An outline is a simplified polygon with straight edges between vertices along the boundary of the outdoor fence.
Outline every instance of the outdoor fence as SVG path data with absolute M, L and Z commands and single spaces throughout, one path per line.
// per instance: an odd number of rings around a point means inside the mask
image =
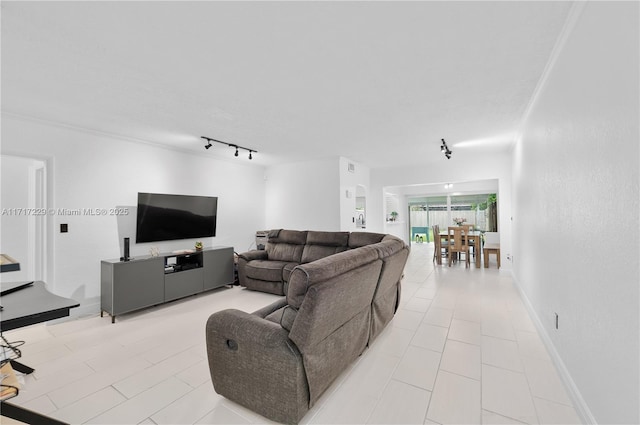
M 465 218 L 465 224 L 472 224 L 476 229 L 486 231 L 495 231 L 495 229 L 489 229 L 489 215 L 494 212 L 489 209 L 484 210 L 458 210 L 449 212 L 440 210 L 422 211 L 410 211 L 411 237 L 412 241 L 421 242 L 420 237 L 424 243 L 433 241 L 433 236 L 430 230 L 433 225 L 438 225 L 442 231 L 455 224 L 452 218 Z

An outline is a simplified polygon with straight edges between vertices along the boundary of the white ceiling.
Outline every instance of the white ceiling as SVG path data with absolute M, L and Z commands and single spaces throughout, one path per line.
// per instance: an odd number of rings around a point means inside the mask
M 200 135 L 257 149 L 253 163 L 265 165 L 306 158 L 343 156 L 374 168 L 441 161 L 440 138 L 446 138 L 454 157 L 508 149 L 564 24 L 572 3 L 563 2 L 163 2 L 2 2 L 2 111 L 199 152 L 203 155 L 233 156 L 233 149 L 221 146 L 205 151 Z M 478 140 L 497 143 L 466 143 Z

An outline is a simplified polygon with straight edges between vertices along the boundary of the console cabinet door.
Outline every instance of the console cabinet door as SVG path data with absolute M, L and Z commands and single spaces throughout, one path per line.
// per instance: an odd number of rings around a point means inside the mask
M 112 315 L 116 315 L 146 307 L 162 303 L 164 300 L 164 258 L 158 258 L 156 259 L 147 259 L 139 261 L 131 261 L 112 264 L 113 269 L 112 286 L 113 284 L 112 301 Z
M 167 274 L 165 276 L 165 290 L 164 297 L 165 301 L 169 301 L 195 294 L 199 293 L 203 291 L 203 274 L 202 267 L 190 270 L 183 271 Z
M 203 265 L 204 271 L 204 290 L 208 290 L 224 286 L 229 284 L 233 284 L 234 280 L 234 251 L 232 247 L 226 247 L 224 248 L 218 248 L 204 251 Z

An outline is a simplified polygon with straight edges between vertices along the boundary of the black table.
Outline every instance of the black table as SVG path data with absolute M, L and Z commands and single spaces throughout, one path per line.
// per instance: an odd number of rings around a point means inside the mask
M 79 303 L 72 299 L 61 297 L 51 293 L 45 287 L 44 283 L 40 281 L 35 281 L 32 285 L 24 287 L 16 291 L 0 297 L 0 304 L 4 308 L 0 312 L 0 330 L 3 332 L 22 327 L 68 316 L 71 308 L 78 307 Z
M 27 282 L 2 283 L 3 289 L 7 286 L 15 286 L 21 288 L 0 297 L 0 304 L 3 308 L 0 312 L 0 333 L 18 328 L 64 317 L 69 316 L 71 308 L 78 307 L 79 303 L 74 300 L 55 295 L 48 291 L 42 281 L 36 281 L 29 285 L 23 285 Z M 12 404 L 2 401 L 2 415 L 28 423 L 51 424 L 61 424 L 62 422 Z M 24 373 L 32 373 L 33 369 L 14 360 L 10 360 L 14 369 Z M 2 340 L 6 343 L 6 339 L 2 335 Z M 19 354 L 20 350 L 13 350 Z

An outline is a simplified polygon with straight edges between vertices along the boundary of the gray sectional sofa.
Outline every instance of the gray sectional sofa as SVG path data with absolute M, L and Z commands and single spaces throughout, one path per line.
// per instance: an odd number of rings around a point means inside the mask
M 306 253 L 334 250 L 339 252 L 284 270 L 292 262 L 278 259 L 280 269 L 287 277 L 277 284 L 269 284 L 269 288 L 286 287 L 286 297 L 251 314 L 231 309 L 212 314 L 207 321 L 206 330 L 207 353 L 212 380 L 216 392 L 272 420 L 287 423 L 297 423 L 314 404 L 331 384 L 375 339 L 394 316 L 400 297 L 400 283 L 409 252 L 408 246 L 395 236 L 360 232 L 349 233 L 337 232 L 335 240 L 346 237 L 346 245 L 318 245 L 326 248 L 308 248 Z M 320 232 L 306 232 L 312 241 L 331 239 L 329 234 L 313 235 Z M 290 246 L 295 234 L 283 230 L 278 233 Z M 300 257 L 276 257 L 281 258 L 302 258 L 306 243 L 302 248 L 286 247 L 291 252 L 300 251 Z M 253 285 L 257 279 L 253 277 L 245 284 Z
M 292 270 L 298 265 L 312 262 L 331 255 L 351 249 L 379 242 L 384 238 L 385 234 L 366 232 L 338 232 L 304 231 L 279 229 L 269 231 L 265 250 L 256 250 L 238 254 L 238 276 L 240 285 L 249 289 L 272 293 L 279 295 L 286 295 L 286 287 Z

